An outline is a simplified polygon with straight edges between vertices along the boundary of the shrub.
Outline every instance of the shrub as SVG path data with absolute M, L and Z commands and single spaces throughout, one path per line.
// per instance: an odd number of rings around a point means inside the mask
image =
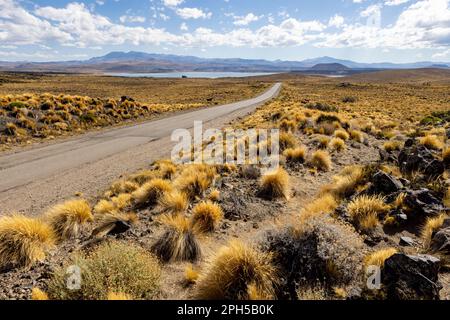
M 161 221 L 164 225 L 165 231 L 152 247 L 152 251 L 164 262 L 184 261 L 189 261 L 193 262 L 199 259 L 201 255 L 201 249 L 197 239 L 198 230 L 190 222 L 187 218 L 181 215 L 170 215 L 161 217 Z
M 343 286 L 357 285 L 361 279 L 362 263 L 364 252 L 364 244 L 362 240 L 352 227 L 341 223 L 326 215 L 320 215 L 305 221 L 297 228 L 290 227 L 269 231 L 259 245 L 264 252 L 273 252 L 273 264 L 279 272 L 280 283 L 276 290 L 278 299 L 298 299 L 298 290 L 303 291 L 308 288 L 315 287 L 331 288 L 338 285 Z
M 199 277 L 197 289 L 197 298 L 208 300 L 248 300 L 251 294 L 257 289 L 258 292 L 262 292 L 266 297 L 274 298 L 274 281 L 276 278 L 276 273 L 275 269 L 270 263 L 272 256 L 270 253 L 265 253 L 261 252 L 256 249 L 237 241 L 232 241 L 228 246 L 221 248 L 208 264 L 204 276 Z
M 283 151 L 290 148 L 295 148 L 298 144 L 297 140 L 294 135 L 288 132 L 281 132 L 279 136 L 280 151 Z
M 319 148 L 322 149 L 326 149 L 328 147 L 330 140 L 330 138 L 325 136 L 323 136 L 318 139 L 319 144 Z
M 84 200 L 72 200 L 59 204 L 53 207 L 44 214 L 44 218 L 54 230 L 59 239 L 62 240 L 73 238 L 77 236 L 82 225 L 93 220 L 93 216 L 89 204 Z
M 328 171 L 330 170 L 332 166 L 332 162 L 329 153 L 325 151 L 321 150 L 316 150 L 312 155 L 310 161 L 310 165 L 320 170 L 324 171 Z
M 138 222 L 138 218 L 136 214 L 132 213 L 124 213 L 113 211 L 102 215 L 97 219 L 98 225 L 93 231 L 91 235 L 98 237 L 106 236 L 107 234 L 115 232 L 123 232 L 124 228 L 128 228 L 134 225 Z
M 57 300 L 104 300 L 108 298 L 108 294 L 112 292 L 119 292 L 140 299 L 153 299 L 159 292 L 159 285 L 161 271 L 160 266 L 156 258 L 145 250 L 137 246 L 115 241 L 101 244 L 96 250 L 89 254 L 79 254 L 75 255 L 66 263 L 55 271 L 51 279 L 48 284 L 48 293 L 51 298 Z M 72 266 L 76 266 L 80 268 L 82 278 L 80 290 L 71 290 L 67 286 L 68 268 Z
M 8 216 L 0 218 L 0 269 L 8 267 L 29 267 L 35 263 L 44 260 L 47 252 L 54 247 L 56 237 L 51 227 L 47 224 L 41 221 L 16 214 L 17 215 Z
M 316 122 L 317 124 L 328 123 L 332 123 L 330 124 L 337 122 L 337 123 L 341 123 L 341 119 L 337 116 L 328 114 L 322 114 L 317 118 Z
M 305 162 L 306 158 L 307 151 L 306 147 L 302 146 L 303 147 L 293 148 L 289 148 L 284 151 L 283 154 L 288 162 L 303 163 Z
M 186 194 L 189 199 L 194 199 L 198 196 L 202 196 L 214 182 L 216 174 L 216 170 L 214 167 L 206 165 L 195 165 L 186 167 L 180 175 L 176 178 L 174 182 L 174 186 L 180 191 Z
M 261 177 L 260 182 L 260 189 L 261 187 L 260 193 L 261 195 L 270 199 L 279 198 L 283 198 L 288 199 L 289 195 L 289 175 L 284 169 L 280 167 L 275 171 L 267 173 Z
M 355 192 L 357 187 L 365 183 L 366 181 L 366 175 L 365 171 L 360 165 L 356 165 L 346 167 L 339 175 L 334 177 L 334 183 L 324 186 L 322 190 L 323 193 L 329 193 L 338 198 L 343 198 L 351 196 Z
M 389 142 L 385 142 L 383 146 L 384 148 L 387 152 L 391 152 L 396 151 L 401 149 L 403 145 L 403 143 L 399 141 L 387 141 Z
M 432 238 L 435 232 L 437 232 L 443 225 L 446 218 L 446 215 L 442 214 L 436 217 L 428 218 L 421 230 L 421 238 L 423 242 L 423 245 L 426 250 L 428 250 L 431 244 Z
M 364 141 L 364 136 L 362 132 L 357 130 L 351 130 L 350 133 L 350 137 L 353 138 L 351 139 L 360 143 L 363 143 Z

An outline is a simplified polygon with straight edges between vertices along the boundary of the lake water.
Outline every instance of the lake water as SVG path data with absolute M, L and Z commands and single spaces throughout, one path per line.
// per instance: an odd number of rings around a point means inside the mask
M 106 75 L 122 77 L 142 78 L 146 77 L 153 78 L 182 78 L 183 75 L 189 78 L 207 78 L 211 79 L 224 78 L 238 78 L 243 77 L 262 76 L 276 74 L 274 73 L 258 73 L 236 72 L 172 72 L 168 73 L 107 73 Z

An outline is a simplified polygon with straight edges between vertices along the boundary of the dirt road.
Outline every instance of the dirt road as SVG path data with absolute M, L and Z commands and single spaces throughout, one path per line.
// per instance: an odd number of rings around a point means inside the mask
M 278 83 L 256 98 L 229 104 L 185 113 L 133 126 L 110 130 L 97 133 L 90 133 L 66 141 L 11 154 L 0 156 L 0 215 L 13 211 L 18 211 L 30 214 L 36 214 L 50 205 L 72 197 L 77 193 L 82 193 L 89 198 L 94 197 L 114 180 L 120 178 L 121 174 L 131 173 L 146 166 L 154 160 L 168 156 L 173 145 L 170 140 L 170 136 L 173 130 L 181 128 L 188 129 L 192 128 L 195 121 L 203 121 L 204 129 L 211 128 L 220 128 L 230 121 L 253 111 L 256 107 L 277 96 L 282 85 Z

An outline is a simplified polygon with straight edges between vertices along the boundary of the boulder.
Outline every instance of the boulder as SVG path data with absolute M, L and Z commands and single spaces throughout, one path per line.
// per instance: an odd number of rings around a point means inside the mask
M 397 179 L 393 176 L 386 173 L 382 171 L 377 171 L 373 176 L 371 180 L 372 184 L 369 190 L 369 193 L 374 194 L 381 194 L 388 195 L 397 192 L 403 188 L 403 184 Z
M 395 300 L 439 300 L 439 293 L 442 287 L 438 279 L 440 267 L 440 259 L 429 255 L 418 255 L 416 256 L 399 253 L 394 255 L 386 260 L 382 272 L 382 282 L 386 290 L 387 298 Z
M 437 177 L 444 173 L 445 169 L 445 167 L 444 162 L 436 159 L 434 160 L 428 164 L 424 170 L 425 175 L 426 175 L 429 177 Z
M 405 144 L 404 148 L 400 152 L 398 156 L 398 165 L 402 172 L 411 172 L 420 170 L 425 171 L 428 166 L 435 160 L 435 158 L 430 150 L 425 147 L 421 145 L 417 145 L 415 141 L 411 142 L 410 138 Z
M 404 202 L 412 211 L 415 217 L 423 218 L 426 216 L 433 216 L 438 214 L 445 209 L 442 203 L 429 189 L 423 188 L 423 189 L 411 191 L 412 190 L 408 190 L 405 197 Z
M 400 240 L 399 245 L 402 246 L 406 247 L 410 247 L 415 245 L 415 241 L 410 237 L 401 237 Z
M 431 248 L 432 252 L 439 253 L 446 255 L 450 255 L 450 227 L 449 227 L 442 229 L 435 234 L 432 239 L 431 246 Z

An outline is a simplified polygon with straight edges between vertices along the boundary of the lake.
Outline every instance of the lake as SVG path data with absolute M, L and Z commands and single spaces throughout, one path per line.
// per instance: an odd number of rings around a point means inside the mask
M 142 78 L 146 77 L 153 78 L 182 78 L 183 75 L 189 78 L 207 78 L 211 79 L 226 78 L 238 78 L 243 77 L 262 76 L 276 74 L 274 73 L 261 73 L 239 72 L 172 72 L 168 73 L 106 73 L 106 75 L 113 76 L 121 77 Z

